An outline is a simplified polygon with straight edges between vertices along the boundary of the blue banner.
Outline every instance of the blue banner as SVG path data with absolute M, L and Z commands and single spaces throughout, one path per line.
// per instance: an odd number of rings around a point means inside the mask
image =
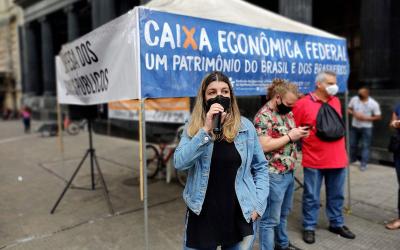
M 216 70 L 221 71 L 229 77 L 237 96 L 254 95 L 265 95 L 267 86 L 275 78 L 283 78 L 297 84 L 302 92 L 306 93 L 315 89 L 315 75 L 322 70 L 330 70 L 336 72 L 340 92 L 344 92 L 347 87 L 347 81 L 349 74 L 349 66 L 345 39 L 333 39 L 304 34 L 284 32 L 257 28 L 156 11 L 141 8 L 139 14 L 140 44 L 141 97 L 159 98 L 164 97 L 196 96 L 202 79 L 210 72 Z

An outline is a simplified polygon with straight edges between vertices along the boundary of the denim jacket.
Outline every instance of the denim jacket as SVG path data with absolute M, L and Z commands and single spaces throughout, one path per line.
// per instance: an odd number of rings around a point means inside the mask
M 239 132 L 234 141 L 235 146 L 240 155 L 242 162 L 236 174 L 235 187 L 236 194 L 245 219 L 250 223 L 252 212 L 255 211 L 262 216 L 266 208 L 269 191 L 269 178 L 267 165 L 267 161 L 260 145 L 258 139 L 254 126 L 248 119 L 242 117 Z M 214 143 L 210 135 L 201 128 L 194 137 L 188 137 L 186 127 L 180 142 L 174 154 L 174 164 L 176 169 L 181 170 L 188 170 L 188 176 L 186 185 L 183 194 L 183 198 L 186 204 L 195 214 L 199 215 L 201 211 L 207 189 Z

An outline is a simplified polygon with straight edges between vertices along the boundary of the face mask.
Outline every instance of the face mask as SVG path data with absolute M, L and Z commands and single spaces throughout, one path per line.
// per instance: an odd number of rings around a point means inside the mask
M 277 104 L 277 112 L 282 115 L 286 115 L 288 113 L 292 111 L 292 107 L 289 107 L 285 105 L 282 101 L 282 99 L 280 104 Z
M 329 85 L 329 86 L 325 88 L 327 93 L 329 94 L 327 95 L 333 96 L 337 94 L 339 89 L 338 85 L 334 84 L 336 85 Z
M 221 95 L 219 95 L 215 97 L 208 100 L 207 99 L 206 106 L 206 112 L 208 112 L 212 104 L 217 103 L 218 103 L 223 106 L 225 112 L 229 111 L 230 107 L 230 99 L 229 97 L 225 97 Z

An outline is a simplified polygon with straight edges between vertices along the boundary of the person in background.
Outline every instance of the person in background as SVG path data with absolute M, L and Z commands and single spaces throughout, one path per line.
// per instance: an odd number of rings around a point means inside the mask
M 31 121 L 31 111 L 29 107 L 25 105 L 24 105 L 21 111 L 21 114 L 24 127 L 24 132 L 26 133 L 30 133 Z
M 297 159 L 297 147 L 295 142 L 307 136 L 309 127 L 296 127 L 292 111 L 291 110 L 298 98 L 298 91 L 297 86 L 293 84 L 280 79 L 274 79 L 267 92 L 267 103 L 259 110 L 254 119 L 254 122 L 259 139 L 267 160 L 268 160 L 268 166 L 270 185 L 270 191 L 266 210 L 263 216 L 259 222 L 259 233 L 260 249 L 265 250 L 282 249 L 293 250 L 300 249 L 290 243 L 287 231 L 287 218 L 292 208 L 294 187 L 294 171 Z
M 386 223 L 386 228 L 392 230 L 396 229 L 400 229 L 400 146 L 399 144 L 397 150 L 393 153 L 395 168 L 399 187 L 398 192 L 398 219 L 396 219 L 387 224 Z M 395 108 L 392 114 L 391 122 L 390 123 L 390 127 L 396 129 L 396 132 L 398 141 L 400 141 L 400 104 L 398 104 Z
M 254 236 L 253 223 L 265 212 L 269 190 L 267 163 L 252 123 L 240 115 L 236 99 L 228 77 L 220 72 L 213 72 L 204 78 L 200 86 L 192 115 L 182 134 L 181 140 L 174 154 L 174 165 L 177 170 L 188 170 L 188 178 L 183 194 L 183 198 L 188 208 L 185 227 L 184 249 L 216 249 L 219 245 L 224 249 L 250 249 Z M 212 122 L 220 117 L 222 131 L 219 134 Z
M 351 147 L 350 154 L 351 157 L 350 162 L 355 162 L 357 158 L 358 145 L 361 144 L 361 159 L 360 170 L 362 171 L 366 170 L 370 152 L 370 148 L 372 136 L 373 126 L 373 122 L 381 119 L 381 112 L 380 108 L 379 103 L 369 96 L 369 90 L 367 87 L 363 87 L 358 90 L 358 95 L 351 98 L 348 107 L 348 112 L 352 117 L 352 124 L 350 134 L 350 143 Z
M 306 243 L 311 244 L 315 242 L 315 231 L 318 219 L 320 204 L 320 193 L 322 181 L 325 180 L 326 202 L 326 213 L 329 220 L 329 231 L 349 239 L 354 239 L 355 235 L 344 224 L 343 208 L 344 202 L 344 190 L 348 161 L 345 146 L 345 140 L 344 136 L 334 141 L 326 141 L 317 136 L 316 122 L 318 113 L 323 103 L 330 105 L 341 118 L 341 105 L 339 100 L 336 96 L 338 89 L 336 74 L 330 71 L 322 71 L 317 74 L 316 79 L 316 90 L 297 101 L 293 109 L 294 118 L 297 126 L 307 125 L 311 127 L 310 135 L 302 140 L 302 163 L 304 171 L 304 188 L 302 200 L 303 228 L 303 239 Z

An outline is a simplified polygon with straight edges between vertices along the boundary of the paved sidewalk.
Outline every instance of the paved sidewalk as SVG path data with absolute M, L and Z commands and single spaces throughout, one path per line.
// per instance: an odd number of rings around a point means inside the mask
M 87 160 L 73 183 L 74 188 L 68 190 L 54 214 L 49 213 L 56 200 L 83 156 L 88 146 L 88 133 L 82 132 L 76 136 L 64 136 L 64 154 L 60 153 L 57 137 L 41 137 L 35 133 L 24 135 L 21 121 L 0 121 L 0 202 L 0 249 L 80 249 L 144 249 L 143 209 L 139 198 L 138 175 L 138 142 L 94 134 L 94 144 L 101 168 L 108 186 L 112 203 L 117 214 L 113 216 L 109 214 L 100 183 L 96 174 L 96 184 L 98 188 L 94 191 L 90 191 L 90 166 Z M 358 235 L 355 240 L 343 239 L 327 231 L 328 224 L 322 206 L 319 227 L 316 232 L 316 244 L 306 245 L 301 239 L 301 188 L 295 192 L 294 210 L 289 219 L 289 232 L 292 242 L 303 249 L 317 250 L 324 249 L 380 249 L 400 249 L 400 231 L 389 231 L 384 228 L 385 221 L 396 217 L 397 191 L 397 182 L 393 168 L 377 165 L 371 165 L 367 171 L 361 173 L 356 166 L 351 166 L 351 181 L 352 209 L 351 214 L 346 216 L 346 224 Z M 181 249 L 185 207 L 181 197 L 182 188 L 175 182 L 168 184 L 161 180 L 149 182 L 149 217 L 150 249 Z M 301 170 L 296 174 L 301 181 Z M 33 123 L 33 129 L 38 127 L 39 123 Z

